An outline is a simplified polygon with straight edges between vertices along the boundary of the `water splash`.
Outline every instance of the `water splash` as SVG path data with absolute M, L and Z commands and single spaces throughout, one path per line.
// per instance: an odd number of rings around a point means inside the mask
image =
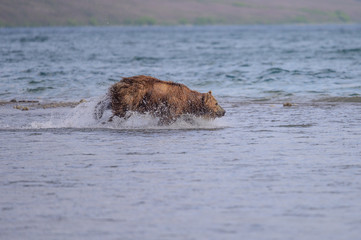
M 94 114 L 98 102 L 104 97 L 98 97 L 90 99 L 75 106 L 65 106 L 61 104 L 52 104 L 53 107 L 44 109 L 40 107 L 36 108 L 29 104 L 29 111 L 20 111 L 13 108 L 9 103 L 7 107 L 1 107 L 0 112 L 4 113 L 4 118 L 0 119 L 0 129 L 14 130 L 19 129 L 58 129 L 63 128 L 86 129 L 118 129 L 122 130 L 141 129 L 216 129 L 226 127 L 225 121 L 220 119 L 212 120 L 208 120 L 193 116 L 183 116 L 173 123 L 169 125 L 159 125 L 159 118 L 154 117 L 150 114 L 142 114 L 134 112 L 129 113 L 126 119 L 114 117 L 112 121 L 108 121 L 112 115 L 111 110 L 105 110 L 103 116 L 99 119 L 94 118 Z M 43 104 L 44 107 L 50 104 Z

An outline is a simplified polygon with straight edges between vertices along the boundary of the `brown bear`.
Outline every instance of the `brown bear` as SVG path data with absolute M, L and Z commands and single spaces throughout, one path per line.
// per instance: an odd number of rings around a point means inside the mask
M 210 119 L 225 116 L 225 110 L 220 106 L 212 95 L 211 90 L 207 93 L 201 93 L 191 90 L 185 85 L 169 81 L 163 81 L 150 76 L 138 75 L 140 76 L 127 77 L 123 78 L 120 82 L 116 83 L 110 87 L 106 100 L 99 102 L 96 109 L 96 114 L 97 118 L 101 117 L 106 107 L 112 108 L 113 115 L 109 120 L 110 122 L 115 115 L 121 118 L 126 118 L 126 113 L 132 111 L 142 113 L 150 113 L 151 115 L 160 118 L 159 125 L 168 124 L 173 122 L 183 115 L 192 115 Z M 107 106 L 104 105 L 104 101 L 108 102 Z

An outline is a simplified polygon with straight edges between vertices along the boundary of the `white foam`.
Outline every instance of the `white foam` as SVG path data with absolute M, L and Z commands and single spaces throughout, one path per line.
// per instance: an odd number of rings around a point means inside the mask
M 35 121 L 30 124 L 30 128 L 38 128 L 42 129 L 43 128 L 89 128 L 97 126 L 97 122 L 93 116 L 95 106 L 99 99 L 98 98 L 94 99 L 91 99 L 85 102 L 78 105 L 74 108 L 61 108 L 49 109 L 51 113 L 50 117 L 45 121 Z
M 118 129 L 209 129 L 222 128 L 226 127 L 219 119 L 213 120 L 207 120 L 199 117 L 189 116 L 177 119 L 175 122 L 169 125 L 159 125 L 159 118 L 154 117 L 149 114 L 132 113 L 127 120 L 115 117 L 114 117 L 112 122 L 105 123 L 106 127 Z
M 149 114 L 141 114 L 134 112 L 128 114 L 127 119 L 122 119 L 115 116 L 111 122 L 108 121 L 112 115 L 111 110 L 106 110 L 101 119 L 98 120 L 94 118 L 94 113 L 96 105 L 103 97 L 89 99 L 85 102 L 78 105 L 74 108 L 68 107 L 64 107 L 45 109 L 34 109 L 24 112 L 16 110 L 13 110 L 14 114 L 7 120 L 1 124 L 1 129 L 41 129 L 64 128 L 83 128 L 102 129 L 106 128 L 111 129 L 209 129 L 222 128 L 227 127 L 222 119 L 208 120 L 202 118 L 191 116 L 187 116 L 180 118 L 170 125 L 159 125 L 159 119 L 154 117 Z

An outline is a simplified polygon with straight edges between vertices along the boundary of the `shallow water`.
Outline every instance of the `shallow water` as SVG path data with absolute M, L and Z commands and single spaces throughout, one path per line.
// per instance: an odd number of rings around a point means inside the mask
M 360 55 L 361 37 L 360 26 L 345 26 L 201 27 L 157 28 L 64 28 L 0 29 L 1 72 L 0 113 L 0 238 L 6 239 L 287 239 L 360 239 L 361 235 L 361 150 Z M 106 122 L 109 112 L 99 122 L 92 118 L 95 105 L 110 85 L 122 77 L 136 74 L 149 74 L 167 80 L 173 80 L 187 84 L 190 88 L 203 92 L 211 90 L 227 112 L 226 117 L 212 121 L 194 119 L 193 123 L 180 120 L 169 126 L 157 126 L 157 119 L 136 114 L 126 121 L 118 119 L 111 123 Z M 83 98 L 88 101 L 75 106 L 42 108 L 46 103 L 77 101 Z M 13 98 L 40 101 L 32 103 L 9 102 Z M 15 109 L 16 105 L 29 107 L 28 112 Z M 293 106 L 283 107 L 284 102 L 291 102 Z

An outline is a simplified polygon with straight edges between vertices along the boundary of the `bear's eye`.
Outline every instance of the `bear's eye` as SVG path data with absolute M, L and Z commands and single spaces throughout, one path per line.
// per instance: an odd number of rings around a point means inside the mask
M 217 106 L 218 104 L 219 103 L 214 104 Z

